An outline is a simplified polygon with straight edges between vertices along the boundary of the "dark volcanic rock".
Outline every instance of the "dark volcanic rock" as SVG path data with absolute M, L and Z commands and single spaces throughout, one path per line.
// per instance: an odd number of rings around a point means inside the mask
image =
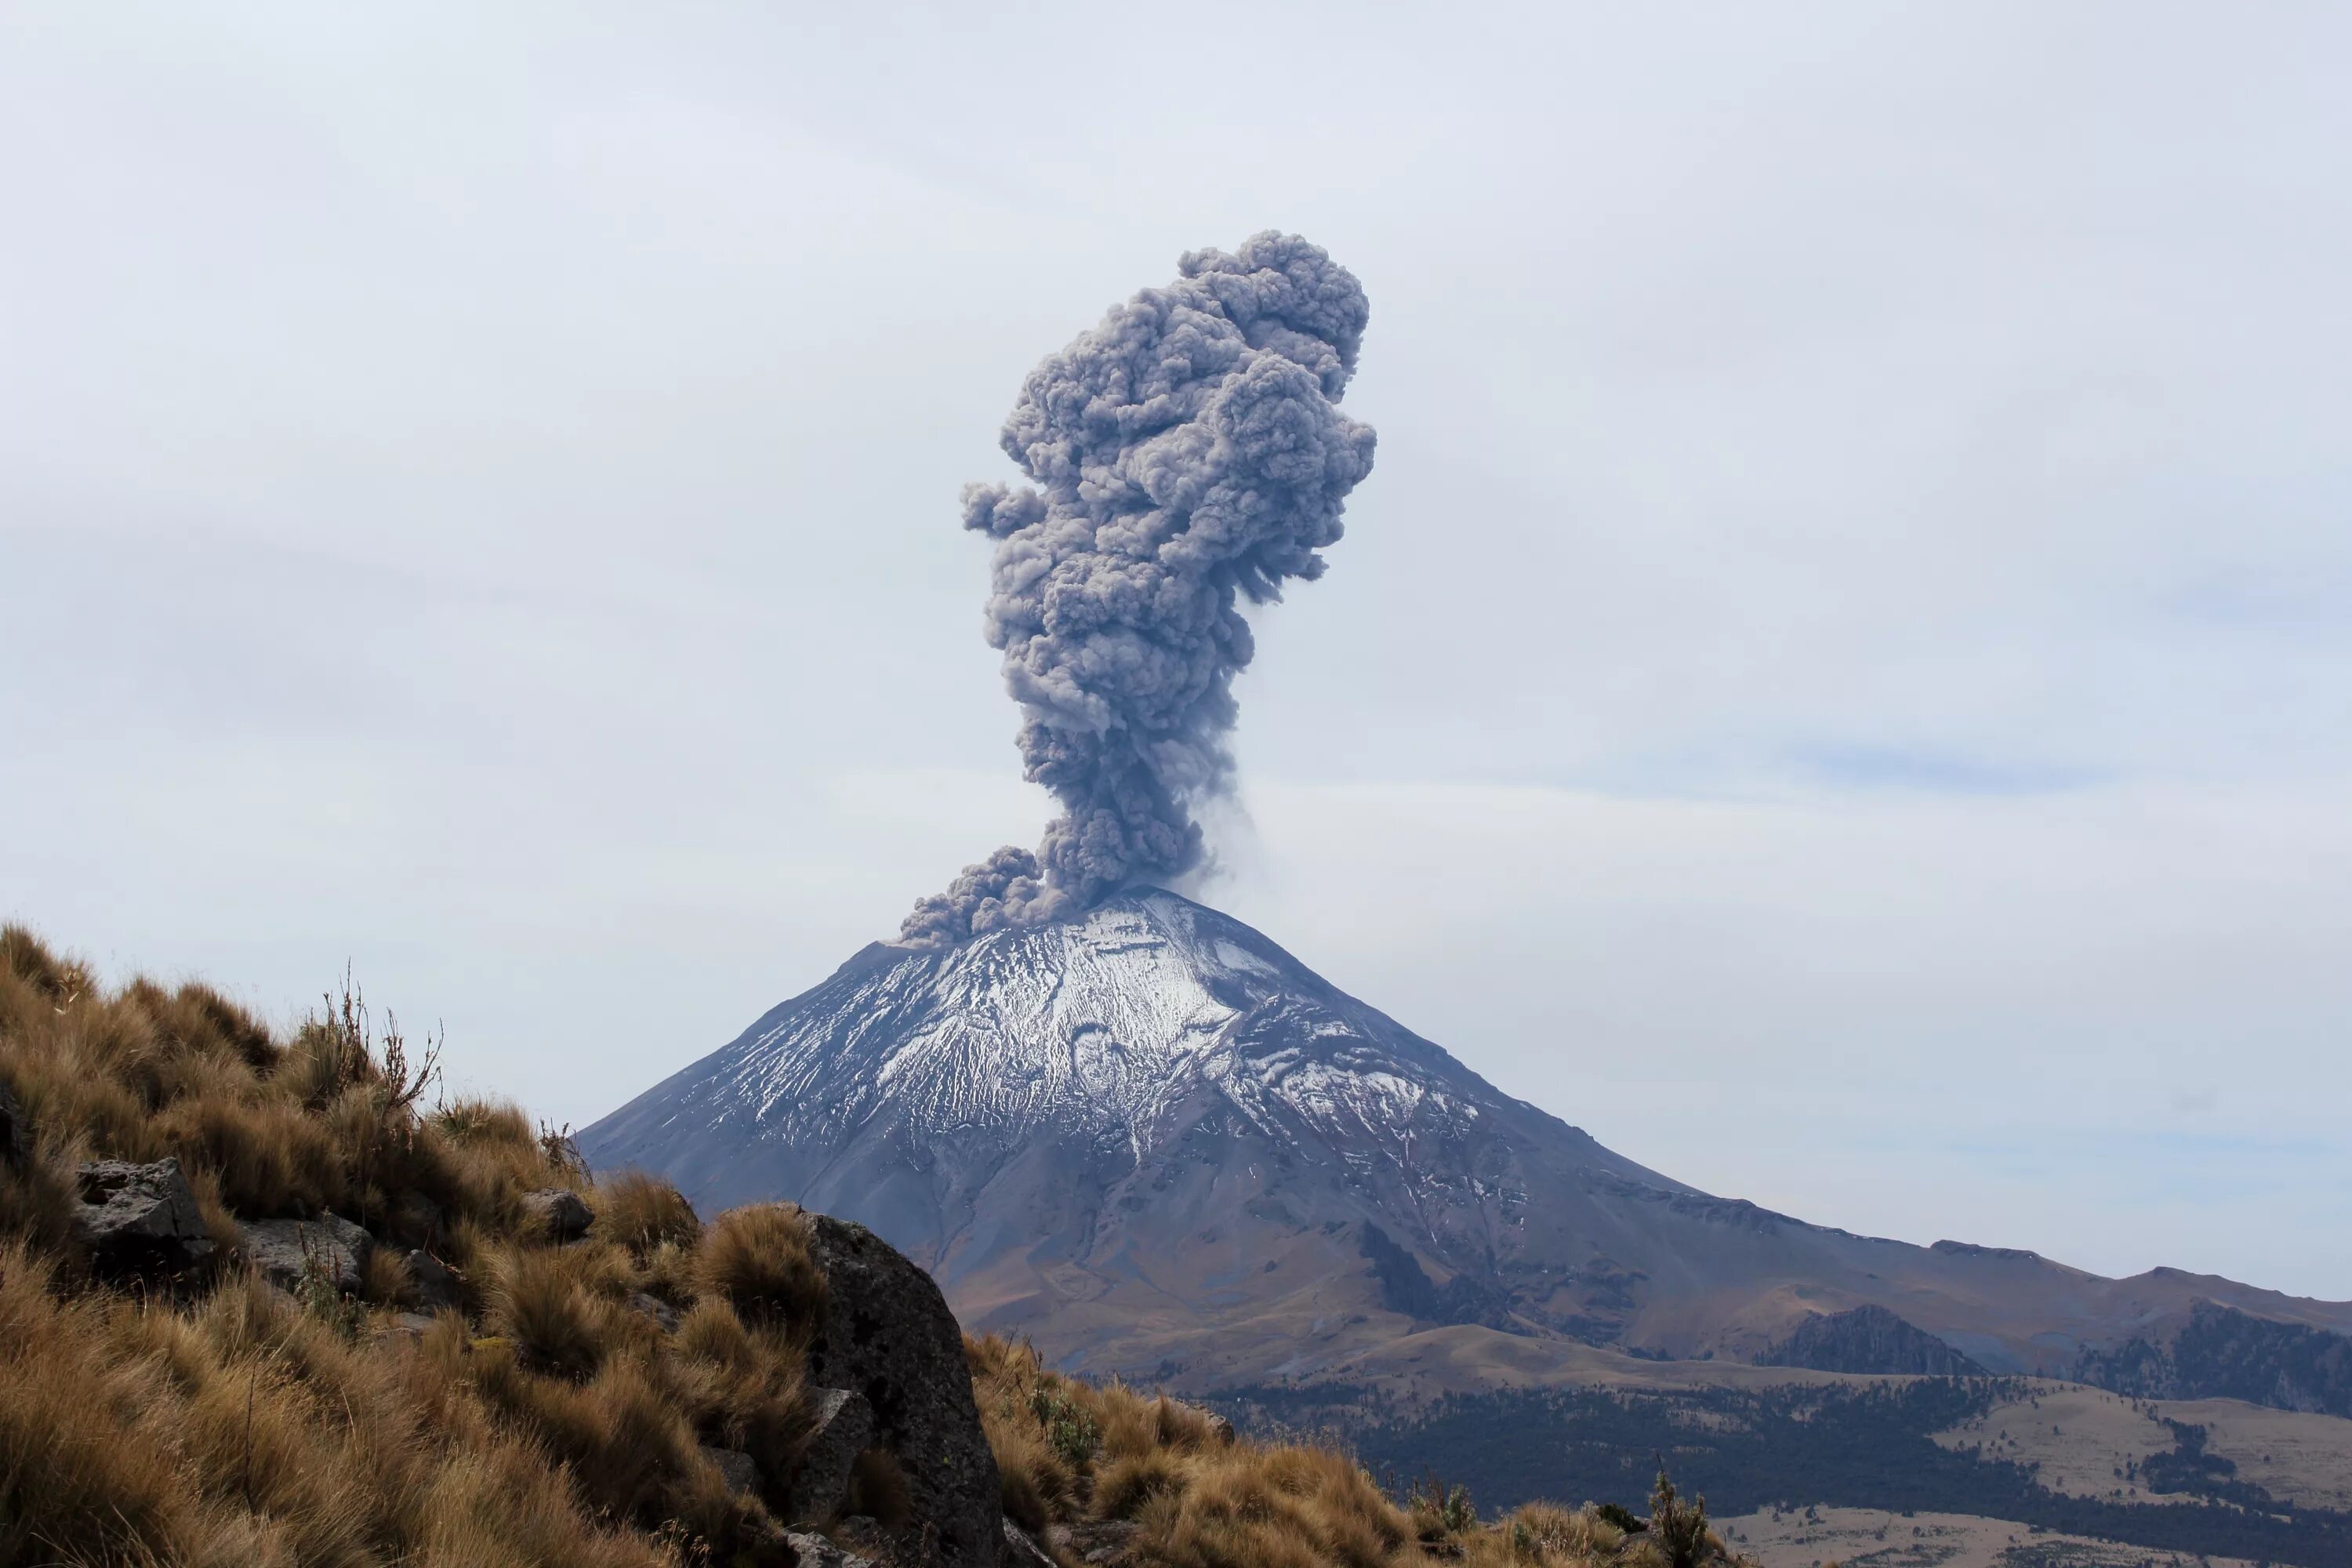
M 1846 1311 L 1815 1316 L 1799 1326 L 1788 1339 L 1759 1359 L 1759 1363 L 1838 1373 L 1958 1376 L 1984 1375 L 1985 1369 L 1939 1338 L 1923 1331 L 1882 1306 L 1867 1305 Z
M 564 1188 L 549 1188 L 527 1194 L 522 1202 L 529 1217 L 550 1238 L 561 1243 L 577 1240 L 586 1235 L 593 1216 L 583 1199 L 575 1193 Z
M 845 1504 L 856 1454 L 876 1443 L 877 1433 L 873 1407 L 863 1394 L 852 1390 L 825 1388 L 809 1392 L 813 1429 L 786 1504 L 787 1521 L 821 1523 L 834 1517 Z
M 146 1165 L 109 1160 L 81 1165 L 78 1173 L 80 1205 L 74 1223 L 78 1237 L 89 1248 L 94 1268 L 102 1275 L 174 1274 L 204 1260 L 213 1250 L 196 1201 L 175 1156 Z
M 730 1491 L 740 1496 L 756 1497 L 759 1491 L 760 1477 L 757 1464 L 750 1454 L 740 1450 L 704 1446 L 701 1452 L 719 1472 Z
M 331 1214 L 310 1219 L 272 1219 L 240 1222 L 242 1248 L 266 1279 L 290 1291 L 297 1289 L 303 1278 L 307 1262 L 313 1259 L 337 1292 L 357 1292 L 362 1282 L 362 1271 L 374 1243 L 367 1231 L 352 1222 Z
M 807 1356 L 813 1383 L 856 1392 L 871 1409 L 876 1444 L 896 1457 L 907 1479 L 913 1519 L 935 1539 L 938 1561 L 948 1568 L 992 1568 L 1002 1549 L 1000 1479 L 974 1400 L 961 1328 L 931 1278 L 864 1226 L 814 1214 L 813 1255 L 829 1287 L 824 1316 Z
M 0 1083 L 0 1164 L 19 1165 L 30 1155 L 31 1141 L 19 1103 L 5 1083 Z
M 408 1250 L 404 1256 L 419 1303 L 428 1310 L 459 1304 L 458 1280 L 447 1266 L 427 1250 L 420 1247 Z

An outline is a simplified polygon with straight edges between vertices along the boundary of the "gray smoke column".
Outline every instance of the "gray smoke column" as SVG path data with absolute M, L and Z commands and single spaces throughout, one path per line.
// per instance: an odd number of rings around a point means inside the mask
M 1029 374 L 1000 441 L 1034 486 L 968 485 L 962 496 L 963 524 L 997 540 L 984 628 L 1024 718 L 1018 738 L 1026 777 L 1053 790 L 1064 808 L 1035 853 L 1007 846 L 916 907 L 899 938 L 911 945 L 950 945 L 989 930 L 1079 911 L 1129 883 L 1173 878 L 1199 865 L 1204 849 L 1192 804 L 1231 786 L 1232 679 L 1253 658 L 1252 633 L 1238 605 L 1278 600 L 1284 582 L 1322 574 L 1321 549 L 1340 538 L 1343 500 L 1371 468 L 1375 433 L 1339 410 L 1370 312 L 1359 280 L 1306 239 L 1265 231 L 1232 254 L 1211 248 L 1182 256 L 1177 282 L 1142 291 Z

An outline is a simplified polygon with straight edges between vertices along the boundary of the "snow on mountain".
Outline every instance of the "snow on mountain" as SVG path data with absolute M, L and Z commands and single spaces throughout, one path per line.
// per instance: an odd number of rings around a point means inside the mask
M 1331 985 L 1247 925 L 1170 892 L 1139 889 L 1065 922 L 996 931 L 944 952 L 871 944 L 826 980 L 580 1135 L 591 1163 L 666 1173 L 704 1210 L 779 1197 L 865 1222 L 932 1269 L 969 1326 L 1019 1329 L 1067 1365 L 1210 1381 L 1329 1369 L 1435 1324 L 1525 1371 L 1537 1343 L 1617 1345 L 1648 1355 L 1763 1357 L 1811 1317 L 1878 1305 L 1993 1370 L 2064 1370 L 2084 1352 L 2185 1316 L 2202 1299 L 2344 1331 L 2352 1310 L 2164 1273 L 2108 1281 L 2027 1255 L 1947 1243 L 1929 1248 L 1850 1235 L 1698 1192 L 1612 1152 L 1580 1131 L 1497 1090 L 1447 1053 Z

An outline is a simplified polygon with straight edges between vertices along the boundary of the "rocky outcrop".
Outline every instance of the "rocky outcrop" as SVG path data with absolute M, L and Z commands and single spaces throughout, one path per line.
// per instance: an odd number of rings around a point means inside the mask
M 936 1545 L 936 1560 L 945 1568 L 994 1568 L 1003 1548 L 999 1475 L 974 1403 L 961 1328 L 930 1277 L 863 1226 L 813 1214 L 813 1255 L 828 1285 L 825 1311 L 808 1353 L 810 1380 L 818 1386 L 856 1393 L 871 1410 L 875 1445 L 893 1455 L 906 1477 L 914 1527 Z
M 1758 1359 L 1759 1364 L 1799 1367 L 1823 1372 L 1946 1376 L 1984 1376 L 1985 1369 L 1942 1340 L 1921 1330 L 1882 1306 L 1867 1305 L 1846 1311 L 1814 1316 L 1798 1327 L 1789 1338 Z
M 175 1157 L 149 1163 L 105 1161 L 80 1165 L 78 1173 L 79 1206 L 74 1221 L 76 1235 L 89 1251 L 94 1270 L 106 1277 L 175 1275 L 204 1261 L 214 1250 L 194 1196 Z
M 856 1455 L 877 1441 L 874 1410 L 864 1395 L 855 1391 L 827 1388 L 810 1391 L 812 1431 L 788 1497 L 785 1518 L 793 1523 L 823 1523 L 834 1517 L 845 1505 Z
M 2231 1398 L 2292 1411 L 2352 1417 L 2352 1337 L 2299 1324 L 2270 1320 L 2210 1301 L 2199 1303 L 2168 1344 L 2141 1336 L 2107 1350 L 2084 1352 L 2074 1375 L 2081 1381 L 2136 1397 L 2175 1399 Z
M 307 1270 L 314 1268 L 337 1293 L 357 1293 L 362 1285 L 362 1270 L 375 1242 L 362 1226 L 334 1215 L 307 1219 L 271 1219 L 240 1222 L 241 1249 L 267 1280 L 290 1291 L 299 1289 Z
M 584 1237 L 593 1222 L 593 1214 L 579 1194 L 566 1188 L 550 1188 L 528 1193 L 521 1201 L 530 1223 L 550 1239 L 563 1244 Z

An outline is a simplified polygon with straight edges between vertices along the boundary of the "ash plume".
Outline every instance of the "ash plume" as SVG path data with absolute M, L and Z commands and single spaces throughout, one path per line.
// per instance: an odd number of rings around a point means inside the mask
M 970 484 L 962 494 L 962 524 L 996 539 L 984 628 L 1023 716 L 1018 742 L 1026 777 L 1051 789 L 1064 807 L 1035 852 L 1006 846 L 915 907 L 898 939 L 910 946 L 949 946 L 1000 926 L 1030 924 L 1083 910 L 1128 884 L 1175 877 L 1200 865 L 1204 845 L 1191 805 L 1231 787 L 1232 679 L 1253 658 L 1253 636 L 1238 605 L 1276 601 L 1286 580 L 1314 580 L 1326 567 L 1319 550 L 1340 538 L 1343 500 L 1371 468 L 1375 433 L 1337 407 L 1353 371 L 1370 306 L 1355 277 L 1302 237 L 1265 231 L 1232 254 L 1210 248 L 1183 255 L 1177 282 L 1142 291 L 1029 374 L 999 442 L 1034 485 Z

